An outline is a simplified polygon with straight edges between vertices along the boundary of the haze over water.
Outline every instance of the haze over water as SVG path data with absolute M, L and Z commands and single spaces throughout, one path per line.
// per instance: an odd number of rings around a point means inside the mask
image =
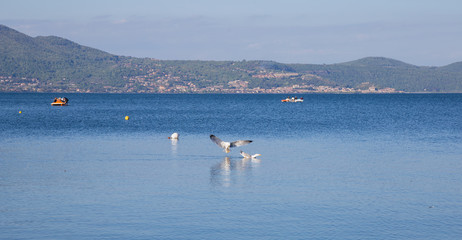
M 0 94 L 0 231 L 0 239 L 458 239 L 462 234 L 462 107 L 462 94 L 334 95 L 313 94 L 297 96 L 305 99 L 304 103 L 280 103 L 286 95 L 144 95 L 65 94 L 70 100 L 68 107 L 50 107 L 56 94 Z M 228 141 L 251 139 L 252 143 L 225 153 L 209 139 L 210 133 Z M 252 154 L 263 154 L 256 160 L 242 159 L 239 150 Z M 173 131 L 181 134 L 178 142 L 166 139 Z

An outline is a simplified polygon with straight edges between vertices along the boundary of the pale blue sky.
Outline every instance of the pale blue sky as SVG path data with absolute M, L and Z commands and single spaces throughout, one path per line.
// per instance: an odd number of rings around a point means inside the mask
M 334 0 L 313 1 L 291 0 L 229 0 L 225 1 L 215 0 L 133 0 L 129 1 L 113 0 L 84 0 L 74 1 L 52 0 L 0 0 L 0 23 L 34 37 L 53 35 L 63 37 L 81 44 L 119 55 L 165 59 L 192 60 L 272 60 L 285 63 L 336 63 L 354 60 L 369 56 L 383 56 L 422 66 L 441 66 L 462 60 L 462 1 L 456 0 L 429 1 L 425 0 L 352 0 L 348 1 Z

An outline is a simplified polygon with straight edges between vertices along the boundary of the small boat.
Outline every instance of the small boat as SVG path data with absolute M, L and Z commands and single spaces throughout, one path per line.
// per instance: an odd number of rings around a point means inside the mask
M 55 98 L 53 102 L 52 101 L 51 106 L 66 106 L 68 105 L 68 101 L 69 101 L 66 97 L 63 97 L 59 98 Z
M 291 97 L 287 97 L 286 99 L 282 99 L 281 102 L 302 102 L 304 101 L 303 98 Z

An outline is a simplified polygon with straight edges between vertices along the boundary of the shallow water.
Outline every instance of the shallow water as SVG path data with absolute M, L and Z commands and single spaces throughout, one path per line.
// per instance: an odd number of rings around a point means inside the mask
M 462 235 L 462 120 L 462 94 L 362 95 L 303 95 L 305 103 L 281 103 L 282 95 L 136 95 L 65 94 L 70 100 L 68 107 L 50 107 L 53 94 L 0 94 L 0 239 L 347 239 L 456 239 Z M 209 140 L 210 133 L 226 140 L 249 139 L 255 141 L 226 154 Z M 259 160 L 244 159 L 238 154 L 240 150 L 253 154 L 260 153 Z M 180 132 L 180 141 L 174 142 L 166 138 L 173 132 Z

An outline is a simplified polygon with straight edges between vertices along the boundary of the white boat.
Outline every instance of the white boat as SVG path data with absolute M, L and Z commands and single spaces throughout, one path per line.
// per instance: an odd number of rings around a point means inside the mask
M 302 102 L 304 101 L 303 98 L 292 97 L 288 97 L 285 99 L 281 100 L 281 102 Z

